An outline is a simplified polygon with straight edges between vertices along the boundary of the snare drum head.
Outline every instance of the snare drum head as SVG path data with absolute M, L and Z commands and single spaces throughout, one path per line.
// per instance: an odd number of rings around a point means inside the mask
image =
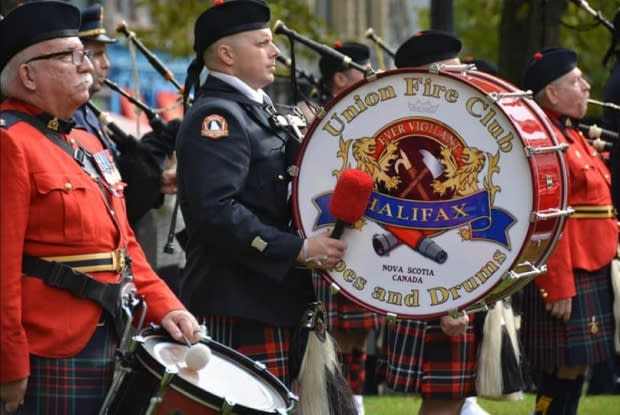
M 402 318 L 431 318 L 477 302 L 517 264 L 523 261 L 522 249 L 531 237 L 530 216 L 539 203 L 538 166 L 526 157 L 526 143 L 553 144 L 543 122 L 519 97 L 494 102 L 490 92 L 510 92 L 508 85 L 485 75 L 445 73 L 436 74 L 414 69 L 384 72 L 375 80 L 362 82 L 330 104 L 324 116 L 313 123 L 304 141 L 298 161 L 299 173 L 293 185 L 294 218 L 304 236 L 311 236 L 333 226 L 335 221 L 328 211 L 328 203 L 340 172 L 348 166 L 366 171 L 374 178 L 375 186 L 363 219 L 346 230 L 341 238 L 349 244 L 343 262 L 323 276 L 339 287 L 341 293 L 368 309 Z M 557 163 L 548 169 L 552 188 L 562 187 L 561 168 Z
M 260 369 L 257 364 L 239 353 L 219 343 L 210 340 L 204 343 L 211 348 L 211 357 L 208 363 L 203 369 L 196 371 L 188 369 L 185 363 L 185 356 L 189 348 L 185 345 L 172 341 L 166 336 L 149 336 L 144 340 L 142 352 L 146 352 L 149 362 L 142 362 L 147 366 L 157 366 L 156 372 L 160 372 L 164 368 L 170 368 L 178 371 L 177 377 L 185 382 L 173 382 L 173 388 L 177 389 L 181 394 L 188 395 L 191 399 L 202 402 L 205 406 L 218 407 L 224 401 L 234 404 L 237 408 L 242 407 L 250 409 L 252 413 L 280 413 L 291 406 L 289 393 L 283 384 L 271 374 L 265 370 Z

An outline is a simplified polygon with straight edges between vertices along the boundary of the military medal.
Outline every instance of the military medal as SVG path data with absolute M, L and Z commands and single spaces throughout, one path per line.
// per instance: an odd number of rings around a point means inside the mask
M 93 154 L 93 158 L 98 170 L 108 185 L 109 189 L 116 197 L 120 197 L 120 192 L 124 186 L 119 172 L 108 149 Z

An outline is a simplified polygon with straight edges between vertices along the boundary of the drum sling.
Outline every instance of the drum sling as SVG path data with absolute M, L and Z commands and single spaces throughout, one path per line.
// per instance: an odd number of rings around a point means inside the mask
M 70 292 L 77 297 L 93 300 L 99 304 L 114 318 L 119 310 L 117 306 L 122 284 L 116 283 L 104 283 L 96 280 L 87 274 L 73 269 L 69 266 L 59 262 L 47 261 L 41 258 L 24 255 L 22 262 L 22 270 L 24 274 L 42 279 L 49 286 L 66 290 Z

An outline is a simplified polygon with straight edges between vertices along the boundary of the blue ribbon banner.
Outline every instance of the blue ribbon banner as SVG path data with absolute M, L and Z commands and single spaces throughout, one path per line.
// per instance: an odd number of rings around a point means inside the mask
M 514 217 L 503 209 L 491 207 L 488 192 L 482 191 L 463 198 L 431 202 L 411 200 L 407 200 L 373 192 L 364 216 L 380 224 L 409 229 L 445 230 L 469 225 L 472 231 L 471 239 L 482 239 L 496 242 L 509 248 L 509 242 L 507 232 L 509 228 L 515 221 Z M 316 221 L 317 227 L 333 224 L 337 221 L 329 212 L 328 207 L 332 192 L 320 195 L 312 200 L 320 211 Z

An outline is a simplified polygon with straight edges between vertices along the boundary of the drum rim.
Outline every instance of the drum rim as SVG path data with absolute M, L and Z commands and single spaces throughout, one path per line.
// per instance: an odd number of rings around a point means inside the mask
M 258 368 L 255 361 L 235 350 L 207 336 L 200 341 L 235 364 L 240 363 L 243 368 L 256 375 L 260 375 L 259 379 L 265 381 L 272 390 L 284 401 L 286 408 L 275 408 L 269 411 L 263 411 L 240 404 L 234 404 L 234 413 L 247 414 L 274 414 L 289 413 L 294 409 L 297 398 L 286 386 L 283 382 L 265 368 L 263 369 Z M 143 367 L 151 373 L 157 380 L 161 380 L 165 368 L 147 349 L 146 345 L 159 340 L 163 340 L 167 342 L 187 346 L 180 342 L 176 341 L 160 329 L 146 329 L 140 336 L 140 344 L 136 351 L 136 357 Z M 216 395 L 209 391 L 201 388 L 182 377 L 176 375 L 169 386 L 179 393 L 196 402 L 215 410 L 220 410 L 226 401 L 225 397 Z M 210 401 L 206 401 L 200 396 L 205 394 Z
M 523 243 L 510 266 L 497 280 L 493 286 L 475 298 L 460 305 L 457 310 L 467 311 L 492 296 L 494 302 L 520 290 L 536 276 L 516 279 L 509 286 L 498 294 L 492 291 L 507 279 L 508 273 L 521 264 L 528 258 L 525 251 L 532 242 L 532 237 L 536 230 L 536 226 L 530 225 L 523 239 Z M 461 72 L 451 71 L 441 71 L 436 75 L 449 77 L 465 84 L 469 87 L 485 93 L 481 86 L 475 83 L 475 79 L 482 79 L 503 89 L 502 92 L 524 92 L 513 84 L 498 77 L 476 70 L 469 70 L 464 74 L 470 77 L 462 77 Z M 347 290 L 337 289 L 336 293 L 342 295 L 362 307 L 385 316 L 400 319 L 430 319 L 446 315 L 445 311 L 432 313 L 416 314 L 394 313 L 362 301 Z M 350 86 L 333 99 L 324 107 L 321 118 L 317 118 L 308 128 L 306 137 L 312 137 L 325 115 L 342 100 L 350 96 L 351 92 L 363 85 L 371 83 L 373 80 L 363 79 Z M 540 122 L 548 138 L 556 146 L 558 142 L 547 116 L 531 98 L 526 98 L 522 101 L 532 117 Z M 541 266 L 545 264 L 558 241 L 567 217 L 559 217 L 554 227 L 548 246 L 536 261 L 534 265 Z M 566 209 L 568 193 L 567 185 L 568 174 L 564 158 L 559 155 L 556 157 L 560 176 L 560 209 Z M 299 181 L 296 177 L 292 184 L 293 220 L 300 234 L 305 238 L 305 232 L 300 225 L 301 220 L 299 207 L 297 202 L 299 197 Z M 425 68 L 402 68 L 387 71 L 377 74 L 377 79 L 400 74 L 418 73 L 423 74 L 434 74 Z M 538 193 L 539 183 L 532 183 L 533 193 L 531 212 L 538 212 L 536 203 L 540 202 Z M 310 140 L 303 140 L 296 161 L 296 165 L 300 166 Z M 317 270 L 321 276 L 328 284 L 342 287 L 326 271 Z M 504 109 L 498 105 L 504 117 L 509 120 L 513 127 L 517 129 L 515 123 Z M 532 174 L 536 173 L 532 161 L 528 156 L 527 162 Z

